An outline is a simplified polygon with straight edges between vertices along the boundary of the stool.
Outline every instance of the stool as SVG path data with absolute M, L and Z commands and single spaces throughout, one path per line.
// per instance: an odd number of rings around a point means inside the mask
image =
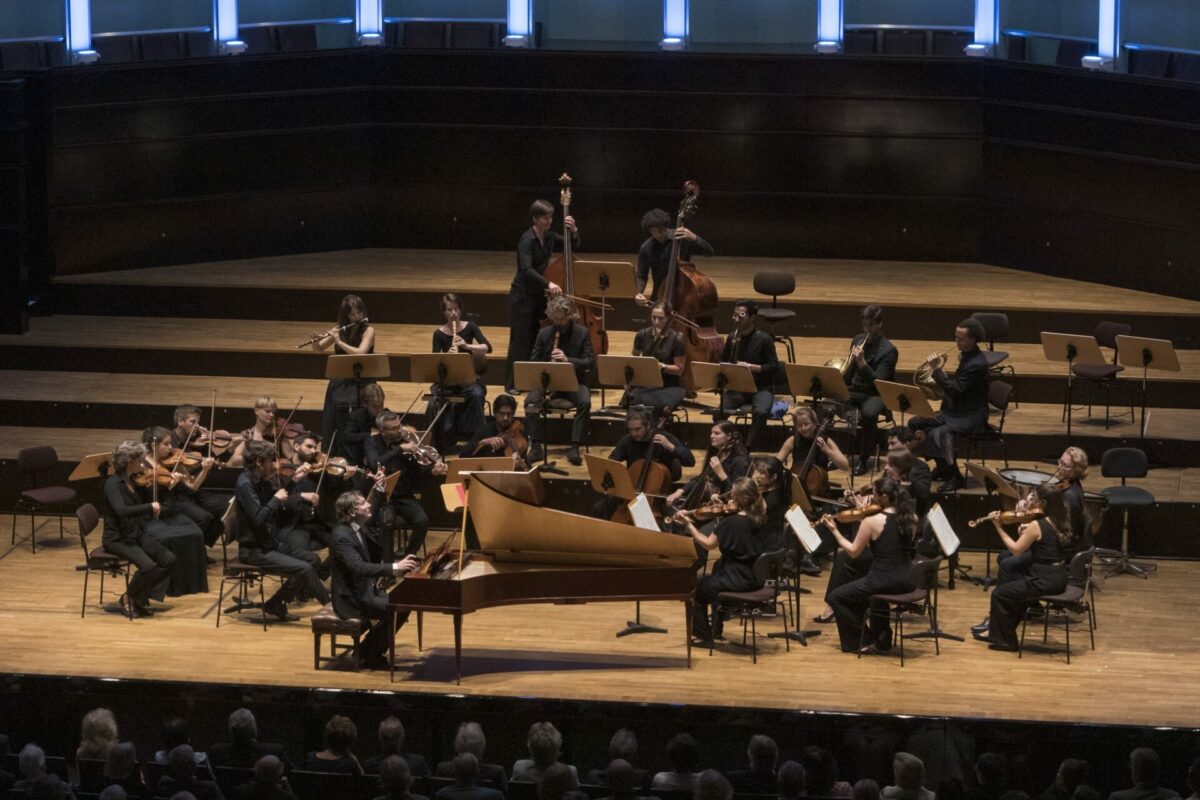
M 326 604 L 311 619 L 314 647 L 314 670 L 319 670 L 322 663 L 338 661 L 347 652 L 352 653 L 354 671 L 360 671 L 360 642 L 363 630 L 363 622 L 357 618 L 345 619 L 338 617 L 331 604 Z M 330 656 L 321 656 L 321 640 L 324 635 L 329 635 Z M 353 642 L 346 644 L 337 642 L 339 636 L 350 637 Z

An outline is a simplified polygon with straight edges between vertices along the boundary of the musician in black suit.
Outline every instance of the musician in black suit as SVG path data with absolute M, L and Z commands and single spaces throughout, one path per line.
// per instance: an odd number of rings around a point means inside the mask
M 865 475 L 869 469 L 867 462 L 878 445 L 878 417 L 882 414 L 891 418 L 874 384 L 875 380 L 894 381 L 898 351 L 883 333 L 883 311 L 879 305 L 872 304 L 863 308 L 861 315 L 863 333 L 853 338 L 845 378 L 849 391 L 849 403 L 859 409 L 859 457 L 854 470 L 854 475 Z
M 680 480 L 683 468 L 695 465 L 695 457 L 690 448 L 675 436 L 664 430 L 655 430 L 650 413 L 640 410 L 631 410 L 626 417 L 627 433 L 618 442 L 608 457 L 614 461 L 620 461 L 628 467 L 650 455 L 650 448 L 654 446 L 653 460 L 669 469 L 671 483 Z M 591 516 L 602 519 L 609 519 L 622 501 L 612 495 L 603 497 L 593 506 Z M 630 474 L 636 490 L 641 471 L 637 474 Z
M 411 531 L 406 547 L 405 555 L 414 554 L 423 547 L 429 524 L 429 518 L 416 494 L 429 476 L 441 476 L 446 474 L 446 463 L 440 460 L 427 466 L 417 461 L 418 439 L 411 430 L 402 425 L 400 416 L 390 411 L 384 411 L 375 419 L 379 433 L 367 439 L 364 446 L 364 462 L 371 471 L 376 471 L 382 467 L 387 474 L 400 472 L 390 499 L 380 505 L 380 517 L 398 516 L 406 521 Z M 385 519 L 381 519 L 383 532 L 388 532 L 382 539 L 385 560 L 390 560 L 393 552 L 391 526 Z
M 926 439 L 922 452 L 928 457 L 934 459 L 938 467 L 934 476 L 945 481 L 938 489 L 942 492 L 953 491 L 964 486 L 963 477 L 957 466 L 954 444 L 954 433 L 981 433 L 986 429 L 988 422 L 988 392 L 989 370 L 986 359 L 978 345 L 986 336 L 982 324 L 974 318 L 966 318 L 955 328 L 955 344 L 959 354 L 959 364 L 952 378 L 940 367 L 931 374 L 944 393 L 941 409 L 933 418 L 915 417 L 909 420 L 908 426 L 916 432 L 925 431 Z M 941 355 L 933 354 L 926 359 L 925 364 L 931 364 L 941 359 Z
M 554 206 L 548 201 L 538 199 L 530 206 L 531 227 L 522 234 L 517 246 L 517 269 L 510 288 L 509 303 L 510 336 L 507 360 L 506 392 L 514 395 L 512 366 L 514 362 L 528 360 L 547 304 L 547 295 L 557 297 L 564 289 L 543 276 L 556 248 L 561 252 L 565 240 L 561 233 L 553 231 Z M 565 219 L 566 229 L 570 231 L 574 246 L 579 245 L 579 234 L 574 218 L 568 215 Z
M 669 270 L 670 258 L 675 240 L 680 239 L 679 261 L 689 261 L 692 254 L 710 256 L 714 255 L 714 248 L 710 244 L 686 227 L 670 228 L 671 219 L 666 211 L 656 208 L 643 215 L 641 227 L 649 236 L 639 248 L 638 261 L 635 278 L 637 293 L 634 300 L 644 307 L 662 298 L 665 283 Z M 648 298 L 645 294 L 646 285 L 652 277 L 654 286 Z
M 744 299 L 735 301 L 733 315 L 734 331 L 727 339 L 721 357 L 722 363 L 734 363 L 748 367 L 753 375 L 756 389 L 752 395 L 735 392 L 724 392 L 723 408 L 713 416 L 715 420 L 726 420 L 729 411 L 736 410 L 748 402 L 752 408 L 752 424 L 745 442 L 747 449 L 753 449 L 753 444 L 764 430 L 774 401 L 774 381 L 779 368 L 774 339 L 770 334 L 754 328 L 758 305 L 756 301 Z
M 419 567 L 419 561 L 413 554 L 393 563 L 378 563 L 372 549 L 376 554 L 382 549 L 370 524 L 374 511 L 372 504 L 357 491 L 349 491 L 339 496 L 335 506 L 338 523 L 333 530 L 330 548 L 332 563 L 332 602 L 335 613 L 342 619 L 358 619 L 371 628 L 360 644 L 364 665 L 374 668 L 388 667 L 385 655 L 389 645 L 387 618 L 388 592 L 377 587 L 375 579 L 401 576 Z M 382 483 L 383 472 L 376 474 Z
M 358 467 L 365 463 L 364 447 L 366 440 L 370 438 L 375 427 L 376 418 L 386 410 L 384 389 L 377 383 L 371 383 L 363 387 L 362 392 L 363 406 L 353 409 L 348 418 L 341 439 L 348 462 Z M 359 488 L 365 488 L 364 478 L 356 476 L 355 486 Z
M 553 392 L 551 399 L 567 398 L 574 402 L 576 414 L 572 424 L 571 445 L 567 458 L 574 466 L 583 463 L 578 450 L 590 421 L 591 395 L 585 380 L 596 360 L 588 329 L 574 321 L 575 312 L 571 301 L 564 297 L 559 296 L 552 299 L 546 309 L 551 323 L 538 333 L 529 361 L 571 362 L 580 385 L 575 392 Z M 526 423 L 535 444 L 531 446 L 530 461 L 541 460 L 545 442 L 541 418 L 536 414 L 544 395 L 539 389 L 527 394 L 525 401 Z

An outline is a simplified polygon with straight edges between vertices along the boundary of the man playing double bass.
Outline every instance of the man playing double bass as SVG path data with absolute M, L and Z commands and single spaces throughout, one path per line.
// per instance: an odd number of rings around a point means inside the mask
M 639 249 L 636 277 L 636 291 L 635 300 L 639 305 L 647 306 L 662 296 L 664 285 L 668 274 L 673 240 L 680 239 L 680 261 L 688 261 L 693 253 L 712 257 L 714 250 L 711 245 L 686 227 L 670 228 L 671 219 L 665 210 L 655 208 L 643 215 L 641 227 L 649 236 Z M 653 287 L 650 296 L 645 295 L 646 283 L 653 277 Z
M 552 230 L 555 208 L 549 201 L 538 199 L 530 206 L 531 227 L 522 234 L 517 245 L 517 269 L 510 288 L 509 307 L 510 337 L 507 358 L 506 392 L 514 395 L 512 365 L 516 361 L 528 361 L 547 303 L 547 294 L 552 297 L 562 294 L 563 288 L 545 278 L 544 274 L 556 249 L 562 252 L 564 235 Z M 567 215 L 564 226 L 571 232 L 573 246 L 578 246 L 579 234 L 574 218 Z

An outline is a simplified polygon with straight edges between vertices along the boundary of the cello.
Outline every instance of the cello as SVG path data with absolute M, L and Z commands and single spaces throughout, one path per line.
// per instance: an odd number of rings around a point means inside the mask
M 573 276 L 572 236 L 570 231 L 566 226 L 566 219 L 570 214 L 570 206 L 572 198 L 572 179 L 567 173 L 563 173 L 559 180 L 560 186 L 560 202 L 563 208 L 563 253 L 546 267 L 544 275 L 547 280 L 561 287 L 563 295 L 576 305 L 578 322 L 588 330 L 594 353 L 600 355 L 608 353 L 608 337 L 601 318 L 594 309 L 601 304 L 577 296 Z M 542 327 L 551 323 L 547 320 L 543 320 Z
M 690 262 L 679 260 L 681 240 L 677 236 L 672 243 L 668 272 L 662 299 L 670 313 L 672 325 L 680 335 L 685 348 L 685 366 L 681 382 L 693 395 L 696 389 L 690 366 L 693 361 L 719 363 L 723 347 L 723 337 L 715 331 L 714 317 L 718 303 L 717 290 L 712 280 Z M 685 194 L 676 217 L 676 227 L 686 226 L 695 211 L 699 188 L 697 182 L 689 180 L 684 185 Z
M 672 482 L 670 469 L 664 464 L 655 460 L 656 450 L 659 446 L 654 437 L 665 428 L 665 424 L 669 419 L 668 415 L 663 415 L 658 422 L 649 432 L 650 441 L 645 457 L 636 460 L 628 466 L 630 474 L 638 476 L 635 486 L 637 493 L 655 497 L 657 501 L 661 498 Z M 621 504 L 613 514 L 610 521 L 633 524 L 634 520 L 627 505 Z M 662 509 L 655 509 L 656 513 Z

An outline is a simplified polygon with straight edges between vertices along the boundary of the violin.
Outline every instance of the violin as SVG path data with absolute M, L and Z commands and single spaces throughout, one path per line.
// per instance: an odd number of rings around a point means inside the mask
M 841 523 L 852 523 L 859 522 L 868 517 L 882 513 L 883 509 L 878 503 L 869 503 L 865 505 L 846 509 L 839 511 L 832 515 L 827 514 L 822 518 L 832 518 Z
M 235 434 L 225 430 L 204 430 L 192 444 L 197 447 L 207 447 L 211 445 L 211 454 L 222 455 L 238 442 L 246 441 L 248 437 L 243 433 Z
M 343 457 L 328 457 L 324 454 L 320 454 L 316 462 L 314 462 L 311 471 L 312 473 L 321 472 L 336 477 L 343 477 L 352 468 L 347 459 Z
M 701 523 L 739 513 L 740 509 L 730 498 L 727 493 L 710 502 L 687 511 L 680 511 L 665 518 L 664 523 L 671 525 L 684 522 L 685 517 L 695 523 Z
M 994 518 L 1002 525 L 1022 525 L 1042 518 L 1046 515 L 1040 510 L 1035 511 L 999 511 L 968 522 L 968 527 L 975 528 L 980 524 Z
M 168 456 L 162 459 L 159 463 L 164 466 L 174 469 L 178 466 L 187 469 L 192 469 L 199 466 L 204 459 L 203 455 L 194 451 L 185 451 L 181 448 L 174 448 Z
M 263 432 L 264 439 L 273 441 L 286 440 L 295 440 L 305 429 L 302 423 L 291 422 L 280 417 L 276 417 L 272 421 L 267 430 Z
M 136 485 L 142 488 L 150 487 L 152 483 L 160 486 L 169 488 L 177 482 L 180 476 L 170 470 L 163 467 L 161 463 L 153 466 L 148 462 L 143 462 L 143 469 L 131 477 L 131 481 Z

